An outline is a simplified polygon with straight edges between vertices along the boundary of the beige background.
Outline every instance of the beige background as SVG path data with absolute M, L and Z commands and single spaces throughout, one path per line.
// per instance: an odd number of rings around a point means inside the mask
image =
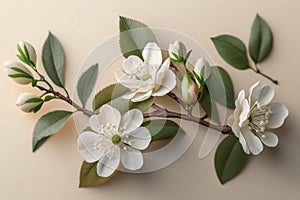
M 241 37 L 244 41 L 248 41 L 250 27 L 256 12 L 260 13 L 268 22 L 272 28 L 275 42 L 272 54 L 261 66 L 262 71 L 280 80 L 280 85 L 275 87 L 277 94 L 276 99 L 285 102 L 290 110 L 290 115 L 284 128 L 279 129 L 280 144 L 278 148 L 264 151 L 260 156 L 254 158 L 240 176 L 223 186 L 218 182 L 213 166 L 213 153 L 203 160 L 196 159 L 203 136 L 199 136 L 188 151 L 178 161 L 168 168 L 153 173 L 141 175 L 121 174 L 110 182 L 100 187 L 85 189 L 78 189 L 78 177 L 82 159 L 77 150 L 77 136 L 72 119 L 66 127 L 50 140 L 35 154 L 31 153 L 31 134 L 35 123 L 44 112 L 59 108 L 67 108 L 64 103 L 49 104 L 37 115 L 25 114 L 13 105 L 20 92 L 31 91 L 30 87 L 17 85 L 6 77 L 0 69 L 0 131 L 0 199 L 22 199 L 27 200 L 42 199 L 46 200 L 55 199 L 167 199 L 272 199 L 298 199 L 300 195 L 300 147 L 300 130 L 299 83 L 300 23 L 300 3 L 296 0 L 254 0 L 250 1 L 230 0 L 181 0 L 157 0 L 147 1 L 135 0 L 117 1 L 89 0 L 85 1 L 33 0 L 22 1 L 10 0 L 0 0 L 0 64 L 7 59 L 14 59 L 16 53 L 15 44 L 20 40 L 30 41 L 41 53 L 41 47 L 49 29 L 58 36 L 64 47 L 67 59 L 66 74 L 66 87 L 72 91 L 78 69 L 84 59 L 97 44 L 105 40 L 118 32 L 118 16 L 122 15 L 138 19 L 152 26 L 173 29 L 187 34 L 203 45 L 215 60 L 231 73 L 236 91 L 248 87 L 257 80 L 270 85 L 269 81 L 249 71 L 238 71 L 225 64 L 217 54 L 209 37 L 224 33 L 231 33 Z

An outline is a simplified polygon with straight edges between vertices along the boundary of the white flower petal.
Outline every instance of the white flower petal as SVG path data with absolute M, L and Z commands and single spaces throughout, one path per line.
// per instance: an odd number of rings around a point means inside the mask
M 211 69 L 209 63 L 203 58 L 201 58 L 197 60 L 195 65 L 194 67 L 194 71 L 197 75 L 201 75 L 202 74 L 201 72 L 203 67 L 204 72 L 203 70 L 203 77 L 201 77 L 205 80 L 207 80 L 209 77 L 211 73 Z
M 234 133 L 236 137 L 240 137 L 240 131 L 241 127 L 238 125 L 238 121 L 234 121 L 234 122 L 231 127 L 233 132 Z
M 114 156 L 111 158 L 106 157 L 106 156 L 101 160 L 98 162 L 97 167 L 97 174 L 102 177 L 107 177 L 113 174 L 114 171 L 118 168 L 120 161 L 120 149 L 118 146 L 114 145 Z
M 125 94 L 121 97 L 124 99 L 128 99 L 127 100 L 131 99 L 135 96 L 136 92 L 129 92 Z
M 240 113 L 239 120 L 239 126 L 242 127 L 244 123 L 244 122 L 248 120 L 249 113 L 250 111 L 250 107 L 247 100 L 245 99 L 243 99 L 241 103 L 242 108 L 242 112 Z
M 238 97 L 235 102 L 236 107 L 241 107 L 239 106 L 243 103 L 242 102 L 245 98 L 245 91 L 243 90 L 241 90 L 238 95 Z
M 117 80 L 117 82 L 128 88 L 132 90 L 138 89 L 143 83 L 143 81 L 133 78 L 130 78 L 129 75 L 125 74 L 121 69 L 116 69 L 115 74 L 115 76 Z
M 165 75 L 165 73 L 169 68 L 170 63 L 170 59 L 168 59 L 170 58 L 166 59 L 160 67 L 156 74 L 156 78 L 155 81 L 156 85 L 161 85 L 162 82 Z
M 262 87 L 259 81 L 258 81 L 250 87 L 249 92 L 249 101 L 250 105 L 252 105 L 257 101 L 259 100 L 260 92 Z
M 152 96 L 162 96 L 166 94 L 171 91 L 171 90 L 175 88 L 176 84 L 176 77 L 174 73 L 170 70 L 167 70 L 163 79 L 161 85 L 157 90 L 152 93 Z
M 271 102 L 275 94 L 275 92 L 273 88 L 269 86 L 264 86 L 260 92 L 259 98 L 258 102 L 263 105 L 266 105 Z
M 131 132 L 127 135 L 129 136 L 128 140 L 130 144 L 130 146 L 136 149 L 143 150 L 147 148 L 151 141 L 151 135 L 148 129 L 144 127 L 140 127 L 138 128 L 132 132 Z
M 271 109 L 272 113 L 271 115 L 270 113 L 269 122 L 267 125 L 267 128 L 273 128 L 271 129 L 279 128 L 284 122 L 289 113 L 288 109 L 287 108 L 283 103 L 279 102 L 273 102 L 268 105 L 268 107 Z
M 245 153 L 250 154 L 250 151 L 247 145 L 247 143 L 243 135 L 241 134 L 240 133 L 239 141 L 242 146 L 243 149 Z
M 121 162 L 124 167 L 130 170 L 136 170 L 140 169 L 143 165 L 143 158 L 142 153 L 138 150 L 136 150 L 132 148 L 127 146 L 125 151 L 123 148 L 121 151 Z
M 162 61 L 162 55 L 161 51 L 159 47 L 156 43 L 152 42 L 150 42 L 146 44 L 145 48 L 144 48 L 142 53 L 144 61 L 144 63 L 153 65 L 157 66 L 157 68 L 161 65 Z
M 139 127 L 140 127 L 143 122 L 143 115 L 141 111 L 137 109 L 134 109 L 127 111 L 122 117 L 120 124 L 120 126 L 123 130 L 124 128 L 124 133 L 129 133 L 135 130 Z
M 107 104 L 105 104 L 100 108 L 99 115 L 94 115 L 90 117 L 89 122 L 90 126 L 95 132 L 99 132 L 99 129 L 101 125 L 105 125 L 108 123 L 115 125 L 118 127 L 121 119 L 121 115 L 119 111 L 116 109 Z
M 139 102 L 143 101 L 147 99 L 151 96 L 152 92 L 152 90 L 147 91 L 149 92 L 143 93 L 136 93 L 135 96 L 130 100 L 133 102 Z
M 173 44 L 169 44 L 168 53 L 169 51 L 169 57 L 173 58 L 171 59 L 176 59 L 173 54 L 173 53 L 177 55 L 179 55 L 179 49 L 180 47 L 179 42 L 177 39 Z
M 241 129 L 241 133 L 244 137 L 246 141 L 248 147 L 250 151 L 253 155 L 257 155 L 263 151 L 263 147 L 262 143 L 259 138 L 252 133 L 246 126 L 245 128 Z
M 94 148 L 95 147 L 94 145 L 98 140 L 98 134 L 95 133 L 90 131 L 87 131 L 80 134 L 78 140 L 79 151 L 84 158 L 86 162 L 90 163 L 98 161 L 103 155 L 103 152 Z
M 142 67 L 143 63 L 143 62 L 139 57 L 132 55 L 128 57 L 128 58 L 123 61 L 123 70 L 126 72 L 124 73 L 132 74 L 130 73 L 135 73 L 137 68 Z
M 276 147 L 278 144 L 278 139 L 277 135 L 271 132 L 264 132 L 263 135 L 259 135 L 261 140 L 266 146 L 271 147 Z

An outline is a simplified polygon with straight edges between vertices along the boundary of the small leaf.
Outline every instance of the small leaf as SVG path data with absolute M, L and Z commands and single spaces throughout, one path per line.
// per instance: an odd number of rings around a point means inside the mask
M 206 84 L 210 94 L 211 98 L 215 101 L 230 108 L 235 108 L 235 104 L 234 91 L 233 84 L 230 76 L 227 72 L 226 70 L 221 67 L 217 66 L 212 66 L 211 69 L 211 74 L 209 78 L 207 79 Z
M 72 114 L 72 112 L 59 110 L 58 111 L 54 111 L 47 114 L 41 117 L 35 126 L 33 134 L 32 143 L 33 152 L 34 152 L 46 141 L 48 137 L 54 134 L 60 130 L 65 124 L 69 118 Z
M 123 100 L 122 96 L 130 91 L 129 89 L 125 87 L 120 84 L 113 84 L 103 89 L 96 95 L 94 99 L 93 106 L 94 111 L 97 111 L 101 106 L 105 104 L 109 104 L 113 107 L 117 109 L 122 113 L 124 113 L 129 110 L 135 108 L 139 109 L 143 112 L 148 111 L 151 106 L 153 103 L 153 97 L 151 97 L 141 102 L 131 102 L 130 100 L 124 99 Z
M 252 26 L 251 30 L 251 34 L 249 44 L 249 49 L 250 55 L 252 59 L 255 63 L 258 63 L 264 60 L 269 54 L 272 48 L 273 38 L 271 30 L 266 21 L 257 14 Z
M 56 98 L 53 96 L 48 95 L 48 97 L 47 95 L 44 99 L 44 102 L 48 102 Z
M 156 39 L 154 34 L 150 28 L 146 25 L 138 21 L 120 16 L 119 22 L 120 38 L 120 45 L 121 51 L 123 54 L 125 58 L 126 58 L 131 55 L 135 55 L 143 59 L 142 56 L 142 50 L 148 42 L 156 42 Z
M 104 183 L 111 179 L 116 173 L 115 171 L 111 176 L 107 177 L 101 177 L 97 175 L 97 162 L 91 163 L 87 163 L 85 160 L 82 164 L 80 174 L 80 182 L 79 187 L 91 187 L 99 185 Z
M 179 125 L 174 122 L 170 120 L 164 120 L 159 119 L 155 120 L 150 120 L 143 123 L 142 126 L 148 129 L 150 132 L 152 136 L 152 138 L 151 142 L 168 139 L 173 138 L 176 134 L 180 133 L 184 133 L 184 132 L 179 126 Z
M 65 65 L 63 48 L 57 38 L 50 32 L 49 33 L 48 37 L 46 40 L 43 47 L 42 54 L 42 61 L 46 72 L 49 77 L 53 82 L 55 84 L 60 87 L 64 87 L 64 65 Z
M 94 64 L 87 70 L 82 74 L 78 82 L 77 87 L 77 93 L 81 102 L 83 106 L 84 107 L 93 90 L 94 86 L 95 86 L 98 75 L 98 64 Z
M 219 111 L 218 111 L 216 103 L 211 98 L 208 90 L 207 87 L 204 87 L 202 92 L 201 97 L 199 100 L 199 102 L 201 106 L 209 118 L 213 120 L 215 122 L 219 124 L 220 124 L 220 122 Z
M 215 158 L 215 167 L 217 175 L 221 183 L 223 184 L 230 180 L 239 174 L 247 164 L 249 157 L 249 155 L 244 152 L 240 143 L 238 139 L 234 135 L 230 135 L 223 140 L 218 147 L 216 151 Z
M 27 100 L 26 99 L 25 103 L 32 103 L 40 102 L 44 101 L 40 98 L 31 98 Z
M 217 50 L 220 55 L 227 63 L 236 68 L 241 70 L 248 69 L 249 65 L 247 55 L 245 44 L 239 39 L 233 36 L 229 35 L 222 35 L 212 38 L 211 38 Z

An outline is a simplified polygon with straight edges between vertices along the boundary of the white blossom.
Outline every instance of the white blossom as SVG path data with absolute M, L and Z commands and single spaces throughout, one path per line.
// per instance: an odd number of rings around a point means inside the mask
M 278 137 L 272 132 L 269 129 L 279 128 L 284 122 L 289 113 L 288 110 L 284 104 L 280 102 L 271 102 L 275 94 L 274 89 L 269 86 L 263 86 L 257 81 L 250 89 L 249 94 L 249 98 L 245 98 L 245 90 L 240 91 L 237 99 L 235 102 L 236 107 L 233 114 L 228 119 L 228 125 L 231 126 L 232 130 L 236 137 L 238 137 L 243 149 L 247 154 L 251 153 L 255 155 L 259 154 L 263 149 L 263 144 L 269 147 L 276 147 L 278 143 Z
M 102 177 L 108 177 L 118 168 L 120 161 L 124 167 L 130 170 L 135 170 L 140 169 L 143 165 L 143 160 L 142 153 L 139 151 L 147 148 L 151 140 L 151 135 L 148 129 L 144 127 L 140 127 L 143 121 L 143 115 L 141 111 L 137 109 L 128 110 L 122 117 L 118 110 L 106 104 L 101 107 L 99 115 L 93 115 L 89 120 L 90 128 L 94 131 L 85 131 L 79 135 L 78 142 L 80 152 L 83 156 L 86 162 L 92 163 L 97 161 L 97 174 Z
M 168 57 L 162 64 L 162 54 L 160 49 L 156 43 L 151 42 L 146 45 L 142 52 L 143 60 L 138 57 L 133 55 L 128 57 L 123 63 L 122 69 L 117 69 L 115 73 L 117 81 L 124 86 L 132 91 L 122 97 L 130 100 L 134 102 L 139 102 L 147 99 L 152 96 L 163 96 L 172 90 L 176 85 L 176 79 L 175 75 L 169 68 L 170 61 Z

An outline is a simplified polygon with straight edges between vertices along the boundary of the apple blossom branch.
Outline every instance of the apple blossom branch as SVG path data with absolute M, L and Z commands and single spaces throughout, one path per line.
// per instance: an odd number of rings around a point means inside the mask
M 222 133 L 223 134 L 232 134 L 232 132 L 231 128 L 227 125 L 222 126 L 211 124 L 210 122 L 206 121 L 202 118 L 198 118 L 191 115 L 184 114 L 173 112 L 161 107 L 154 103 L 151 107 L 155 109 L 156 110 L 149 113 L 144 114 L 144 118 L 150 118 L 154 117 L 165 118 L 176 118 L 194 122 L 200 124 L 218 131 Z
M 91 116 L 94 114 L 93 112 L 81 107 L 72 100 L 69 95 L 68 91 L 64 88 L 63 88 L 66 93 L 66 96 L 57 91 L 55 91 L 53 87 L 37 69 L 34 69 L 34 70 L 38 75 L 40 79 L 39 82 L 43 82 L 50 88 L 48 89 L 42 86 L 36 84 L 35 87 L 36 87 L 40 90 L 45 92 L 45 94 L 53 94 L 55 98 L 61 99 L 62 100 L 73 106 L 77 111 L 81 111 L 82 112 L 86 115 L 90 117 Z

